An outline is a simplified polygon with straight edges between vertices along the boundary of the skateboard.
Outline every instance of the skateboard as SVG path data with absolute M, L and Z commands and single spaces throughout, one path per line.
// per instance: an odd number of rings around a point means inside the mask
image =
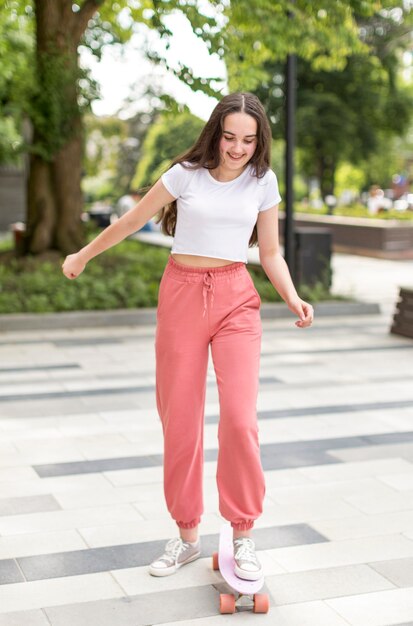
M 237 598 L 234 594 L 220 594 L 220 614 L 235 613 L 237 607 L 245 607 L 252 608 L 254 613 L 267 613 L 269 610 L 269 599 L 268 594 L 264 594 L 256 593 L 264 586 L 264 576 L 255 581 L 245 580 L 238 577 L 234 571 L 235 562 L 234 558 L 233 539 L 233 531 L 230 524 L 223 524 L 220 534 L 219 545 L 219 552 L 214 552 L 212 556 L 214 570 L 219 570 L 223 578 L 234 591 L 239 593 Z M 244 598 L 248 600 L 246 604 Z

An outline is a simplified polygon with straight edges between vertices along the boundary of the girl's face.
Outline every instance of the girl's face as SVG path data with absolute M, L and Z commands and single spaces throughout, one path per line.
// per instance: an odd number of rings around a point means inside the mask
M 230 113 L 224 118 L 223 131 L 220 141 L 219 146 L 221 161 L 221 165 L 233 171 L 242 170 L 254 154 L 257 144 L 257 123 L 254 117 L 242 112 Z

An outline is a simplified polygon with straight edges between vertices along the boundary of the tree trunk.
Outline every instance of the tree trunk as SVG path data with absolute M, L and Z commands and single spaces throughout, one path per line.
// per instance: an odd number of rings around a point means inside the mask
M 50 249 L 57 249 L 65 255 L 75 252 L 84 245 L 84 237 L 81 216 L 83 203 L 81 186 L 82 140 L 81 142 L 80 130 L 78 135 L 69 140 L 59 151 L 51 162 L 35 154 L 31 155 L 28 180 L 28 193 L 27 222 L 23 250 L 24 254 L 38 254 Z
M 33 129 L 33 142 L 28 181 L 28 199 L 26 231 L 22 248 L 24 254 L 37 254 L 50 249 L 57 249 L 64 255 L 77 251 L 84 243 L 84 238 L 81 217 L 82 208 L 81 177 L 83 144 L 82 137 L 82 122 L 78 104 L 77 78 L 78 74 L 78 44 L 88 20 L 98 7 L 98 1 L 86 0 L 81 11 L 73 14 L 71 0 L 36 0 L 36 50 L 38 91 L 34 102 Z
M 321 195 L 323 199 L 330 194 L 334 195 L 335 181 L 335 175 L 336 165 L 331 158 L 327 157 L 323 155 L 319 155 L 317 162 L 317 175 L 319 180 L 320 188 Z
M 55 229 L 56 219 L 54 195 L 52 191 L 52 179 L 50 163 L 36 155 L 31 154 L 29 164 L 29 172 L 28 181 L 26 230 L 24 237 L 24 244 L 23 253 L 28 253 L 37 254 L 52 247 L 52 236 Z

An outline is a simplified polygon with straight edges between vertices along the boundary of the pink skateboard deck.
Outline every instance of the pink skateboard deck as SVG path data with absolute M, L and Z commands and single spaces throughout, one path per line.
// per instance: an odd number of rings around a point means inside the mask
M 243 596 L 252 596 L 254 612 L 268 612 L 269 604 L 268 594 L 257 594 L 264 584 L 264 576 L 255 581 L 246 580 L 242 579 L 235 574 L 234 569 L 235 564 L 233 542 L 233 529 L 229 523 L 224 523 L 220 532 L 219 547 L 219 553 L 213 555 L 213 565 L 214 569 L 218 569 L 225 580 L 232 589 L 239 593 L 239 599 Z M 221 594 L 221 613 L 231 613 L 235 612 L 236 600 L 233 594 Z M 239 606 L 248 606 L 240 602 Z

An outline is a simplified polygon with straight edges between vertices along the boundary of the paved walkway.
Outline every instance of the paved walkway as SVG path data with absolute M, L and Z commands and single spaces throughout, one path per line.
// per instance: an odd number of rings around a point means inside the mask
M 384 315 L 320 318 L 310 330 L 298 330 L 292 320 L 263 320 L 263 340 L 258 407 L 262 456 L 267 488 L 264 512 L 256 524 L 254 535 L 271 597 L 271 610 L 268 616 L 243 612 L 232 616 L 219 616 L 219 590 L 224 590 L 219 573 L 212 570 L 210 555 L 217 547 L 220 524 L 215 478 L 219 406 L 211 360 L 208 373 L 205 427 L 205 511 L 201 527 L 203 557 L 163 580 L 149 576 L 146 566 L 177 531 L 164 505 L 162 482 L 162 431 L 155 407 L 153 325 L 86 329 L 7 332 L 0 336 L 0 626 L 138 626 L 160 624 L 171 626 L 209 626 L 242 622 L 284 626 L 383 626 L 413 624 L 413 446 L 413 342 L 388 333 L 388 318 Z

